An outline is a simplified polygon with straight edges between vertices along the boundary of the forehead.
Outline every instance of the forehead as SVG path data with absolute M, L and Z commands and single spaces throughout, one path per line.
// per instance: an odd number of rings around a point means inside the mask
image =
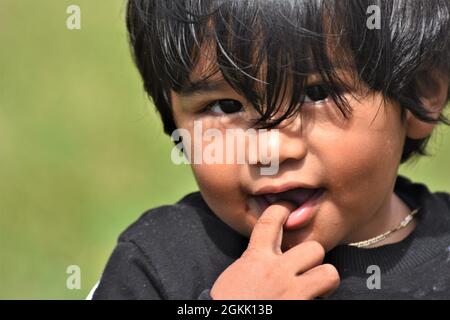
M 203 43 L 199 51 L 198 57 L 189 77 L 189 81 L 193 84 L 201 84 L 210 85 L 211 88 L 215 87 L 220 88 L 228 85 L 218 64 L 216 49 L 216 43 L 213 41 Z M 243 74 L 254 80 L 256 89 L 263 90 L 265 84 L 268 84 L 265 79 L 268 65 L 267 58 L 264 58 L 261 63 L 256 76 L 246 75 L 244 70 L 240 70 Z M 336 74 L 340 80 L 346 83 L 357 83 L 357 76 L 355 73 L 354 68 L 344 66 L 342 67 L 336 66 L 335 68 Z M 320 79 L 320 73 L 315 67 L 310 67 L 308 71 L 305 73 L 305 77 L 312 81 Z M 289 87 L 291 80 L 289 77 L 284 85 Z M 252 56 L 256 56 L 255 52 Z M 235 69 L 239 69 L 237 65 Z
M 242 35 L 229 28 L 227 31 L 221 31 L 226 35 L 217 36 L 214 23 L 211 19 L 203 25 L 203 34 L 200 44 L 196 43 L 191 50 L 193 58 L 193 65 L 189 75 L 189 81 L 195 81 L 207 79 L 217 80 L 223 78 L 222 74 L 224 61 L 228 71 L 238 71 L 244 76 L 252 79 L 257 83 L 264 84 L 269 72 L 275 73 L 277 77 L 285 73 L 300 75 L 304 77 L 316 73 L 323 72 L 325 68 L 349 70 L 356 70 L 353 56 L 345 46 L 339 37 L 326 35 L 332 35 L 330 24 L 325 18 L 325 27 L 330 33 L 324 33 L 319 37 L 323 44 L 319 50 L 313 43 L 318 43 L 318 39 L 312 40 L 307 37 L 299 35 L 297 41 L 283 41 L 279 43 L 271 37 L 270 30 L 259 31 L 257 35 L 254 34 L 243 43 L 239 43 Z M 323 56 L 317 57 L 322 54 L 327 57 L 327 65 L 322 65 Z M 218 51 L 221 56 L 219 62 L 217 55 Z M 317 58 L 321 60 L 318 67 Z M 289 39 L 293 40 L 290 34 Z
M 194 98 L 206 94 L 214 92 L 227 92 L 234 91 L 234 93 L 241 94 L 239 84 L 234 84 L 230 83 L 230 78 L 236 78 L 232 74 L 240 74 L 242 78 L 247 78 L 251 83 L 251 90 L 262 93 L 265 83 L 262 79 L 267 69 L 267 62 L 263 61 L 260 66 L 256 75 L 254 76 L 248 74 L 237 66 L 226 69 L 229 73 L 224 76 L 223 65 L 219 65 L 217 58 L 217 44 L 213 41 L 204 41 L 195 54 L 194 64 L 184 84 L 173 92 L 182 99 Z

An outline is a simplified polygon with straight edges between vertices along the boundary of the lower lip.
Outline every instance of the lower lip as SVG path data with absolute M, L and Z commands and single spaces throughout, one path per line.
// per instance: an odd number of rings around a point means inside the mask
M 292 212 L 291 212 L 286 221 L 284 225 L 284 230 L 296 230 L 303 227 L 311 221 L 315 214 L 315 207 L 322 197 L 325 192 L 325 189 L 321 189 L 316 191 L 314 195 L 306 202 Z

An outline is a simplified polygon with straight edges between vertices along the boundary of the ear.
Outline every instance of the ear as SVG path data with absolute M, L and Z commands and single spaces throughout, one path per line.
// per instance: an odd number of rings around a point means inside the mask
M 416 89 L 422 103 L 427 109 L 430 112 L 429 115 L 436 119 L 437 119 L 442 112 L 448 100 L 449 88 L 449 76 L 435 70 L 433 71 L 424 71 L 418 72 L 416 79 Z M 412 139 L 423 139 L 430 135 L 436 124 L 428 123 L 422 121 L 414 117 L 414 116 L 408 109 L 407 114 L 407 136 Z

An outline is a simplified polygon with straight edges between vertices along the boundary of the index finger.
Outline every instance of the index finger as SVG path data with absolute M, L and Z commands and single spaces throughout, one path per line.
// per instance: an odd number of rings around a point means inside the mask
M 280 201 L 269 206 L 262 214 L 256 223 L 251 234 L 248 247 L 250 248 L 269 249 L 276 253 L 281 253 L 281 246 L 283 231 L 283 226 L 289 215 L 295 208 L 292 204 L 286 201 Z

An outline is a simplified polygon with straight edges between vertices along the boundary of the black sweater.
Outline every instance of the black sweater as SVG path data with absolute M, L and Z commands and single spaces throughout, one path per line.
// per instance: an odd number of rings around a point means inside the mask
M 167 205 L 152 209 L 145 213 L 122 233 L 102 275 L 99 285 L 93 295 L 93 299 L 210 299 L 209 290 L 222 272 L 243 253 L 248 243 L 248 238 L 243 237 L 219 219 L 209 208 L 198 191 L 185 196 L 174 205 Z M 403 176 L 398 176 L 394 192 L 412 209 L 421 208 L 417 214 L 418 224 L 410 235 L 400 242 L 370 249 L 357 248 L 344 245 L 337 246 L 326 254 L 325 261 L 334 265 L 340 274 L 341 284 L 329 299 L 450 299 L 450 194 L 442 192 L 431 193 L 425 185 L 412 182 Z M 373 272 L 367 270 L 370 265 L 377 265 L 381 273 L 380 280 L 380 289 L 369 289 L 367 283 Z

